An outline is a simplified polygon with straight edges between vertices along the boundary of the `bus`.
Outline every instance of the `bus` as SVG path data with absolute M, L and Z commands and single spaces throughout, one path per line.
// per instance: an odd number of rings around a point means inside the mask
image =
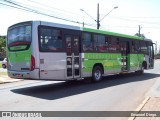
M 89 77 L 92 78 L 92 81 L 96 82 L 101 80 L 103 76 L 111 75 L 116 74 L 136 72 L 137 73 L 143 74 L 144 69 L 154 69 L 154 53 L 153 44 L 152 40 L 146 39 L 139 37 L 123 34 L 100 30 L 82 27 L 61 24 L 53 23 L 42 21 L 28 21 L 26 22 L 18 23 L 9 27 L 7 34 L 7 58 L 8 64 L 7 68 L 8 76 L 12 78 L 30 79 L 41 80 L 82 80 Z

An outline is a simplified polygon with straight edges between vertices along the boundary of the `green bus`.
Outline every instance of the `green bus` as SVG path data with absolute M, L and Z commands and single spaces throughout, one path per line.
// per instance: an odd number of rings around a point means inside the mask
M 115 74 L 135 72 L 143 74 L 144 69 L 152 69 L 154 66 L 154 53 L 153 44 L 151 40 L 144 39 L 139 37 L 105 31 L 87 28 L 83 28 L 75 26 L 53 23 L 42 21 L 28 21 L 26 22 L 18 23 L 9 27 L 7 34 L 7 45 L 8 75 L 12 78 L 34 79 L 49 80 L 83 80 L 84 78 L 91 77 L 94 82 L 100 81 L 103 76 L 111 75 Z

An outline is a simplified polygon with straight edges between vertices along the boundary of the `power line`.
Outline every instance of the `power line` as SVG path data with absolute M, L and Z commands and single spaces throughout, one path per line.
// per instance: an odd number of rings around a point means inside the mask
M 76 18 L 76 20 L 78 15 L 79 17 L 82 16 L 74 13 L 73 13 L 63 10 L 56 8 L 46 5 L 42 5 L 41 3 L 35 2 L 31 0 L 27 0 L 30 2 L 35 3 L 39 5 L 43 6 L 43 8 L 39 7 L 32 6 L 27 4 L 22 3 L 18 3 L 18 2 L 12 0 L 12 4 L 14 1 L 14 5 L 15 3 L 24 7 L 25 6 L 29 7 L 28 8 L 33 10 L 33 9 L 37 11 L 42 13 L 49 14 L 49 12 L 53 15 L 58 17 L 59 16 L 61 17 L 59 18 L 62 18 L 61 15 L 62 17 L 63 15 L 63 19 L 65 15 L 66 16 L 65 19 L 70 18 L 71 18 L 75 19 L 75 17 L 74 17 L 68 14 L 72 14 L 76 15 Z M 48 8 L 54 9 L 57 11 L 53 11 L 48 9 L 44 9 L 44 6 Z M 7 1 L 10 2 L 11 0 L 10 1 L 6 0 L 3 1 Z M 58 16 L 56 15 L 58 14 Z M 82 17 L 84 17 L 83 15 Z M 54 13 L 56 14 L 53 14 Z
M 66 21 L 80 24 L 84 24 L 82 22 L 74 21 L 76 20 L 71 20 L 56 16 L 52 14 L 48 14 L 40 11 L 38 10 L 33 9 L 29 7 L 24 7 L 28 5 L 20 3 L 10 0 L 11 1 L 7 0 L 0 0 L 1 1 L 3 1 L 7 3 L 8 4 L 2 3 L 0 3 L 2 5 L 3 5 L 14 8 L 29 12 L 30 12 L 42 15 L 49 17 L 50 17 L 63 20 Z M 109 26 L 111 27 L 115 27 L 119 28 L 117 27 L 122 28 L 136 28 L 138 27 L 126 26 Z M 117 19 L 122 19 L 126 21 L 130 20 L 129 21 L 133 21 L 135 20 L 131 20 L 125 18 L 121 18 L 115 17 Z M 85 25 L 95 27 L 96 25 L 94 24 L 84 23 Z M 149 28 L 160 29 L 160 27 L 146 27 L 144 28 Z M 154 24 L 152 23 L 150 23 L 146 22 L 149 24 Z M 32 6 L 32 7 L 36 8 L 33 6 Z M 153 23 L 155 24 L 157 24 L 157 23 Z M 40 9 L 42 8 L 37 8 Z M 145 21 L 140 21 L 143 22 Z M 30 1 L 32 0 L 28 0 Z
M 141 19 L 147 19 L 145 18 L 154 19 L 160 19 L 160 17 L 150 16 L 143 16 L 139 17 L 135 16 L 111 16 L 114 17 L 124 18 L 128 18 Z
M 45 5 L 45 7 L 53 9 L 64 12 L 68 14 L 69 12 L 69 14 L 73 14 L 77 16 L 81 16 L 83 15 L 79 15 L 79 14 L 68 11 L 67 11 L 53 7 L 45 4 L 42 4 L 38 2 L 36 2 L 32 0 L 26 0 L 31 2 L 34 3 L 35 3 L 44 7 Z
M 25 5 L 25 6 L 28 6 L 33 9 L 34 8 L 35 9 L 35 8 L 41 11 L 43 11 L 44 14 L 44 11 L 45 11 L 45 14 L 47 12 L 47 14 L 51 13 L 53 15 L 54 12 L 55 16 L 57 16 L 57 13 L 59 17 L 60 15 L 64 17 L 64 16 L 66 16 L 66 18 L 73 18 L 74 17 L 68 14 L 68 12 L 67 11 L 61 10 L 57 8 L 51 7 L 51 6 L 45 5 L 44 4 L 43 5 L 41 3 L 35 2 L 31 0 L 28 0 L 29 2 L 37 4 L 43 7 L 35 7 L 36 6 L 26 5 L 27 4 L 21 3 L 23 6 Z M 48 8 L 54 9 L 54 11 L 49 9 Z M 46 9 L 47 8 L 47 9 Z M 56 11 L 55 11 L 56 10 Z M 65 13 L 65 14 L 64 13 Z M 67 14 L 66 14 L 67 13 Z M 68 14 L 68 15 L 67 14 Z M 78 16 L 78 15 L 77 16 Z
M 54 9 L 55 10 L 59 12 L 61 13 L 59 13 L 58 14 L 62 14 L 64 18 L 65 15 L 68 19 L 68 17 L 75 19 L 78 19 L 77 16 L 81 19 L 83 17 L 85 20 L 86 18 L 86 16 L 82 15 L 72 12 L 60 9 L 54 7 L 44 4 L 42 4 L 38 2 L 36 2 L 32 0 L 26 0 L 32 3 L 34 3 L 43 7 L 43 8 L 46 7 L 47 9 L 43 9 L 46 10 L 44 11 L 49 11 L 53 13 L 54 11 L 55 13 L 55 11 L 49 10 L 48 9 L 48 8 Z M 56 14 L 58 13 L 56 12 Z M 74 18 L 73 16 L 74 14 Z M 83 23 L 82 21 L 81 23 Z M 41 8 L 40 7 L 40 9 L 41 9 Z M 78 10 L 79 10 L 79 9 L 78 8 Z M 71 17 L 71 15 L 72 15 L 72 16 Z M 88 24 L 88 23 L 87 22 L 87 24 Z M 92 26 L 92 25 L 91 24 L 91 26 Z
M 14 2 L 6 0 L 3 0 L 3 1 L 8 3 L 11 4 L 13 5 L 11 5 L 0 3 L 0 4 L 11 7 L 23 10 L 34 13 L 46 16 L 54 18 L 59 19 L 66 21 L 76 23 L 78 23 L 83 24 L 80 22 L 76 21 L 63 18 L 52 15 L 47 14 L 33 9 L 29 8 L 19 4 L 19 3 Z
M 140 23 L 151 24 L 160 25 L 160 23 L 153 22 L 149 22 L 136 20 L 125 18 L 117 17 L 109 16 L 114 19 L 118 19 L 130 22 L 136 22 Z
M 63 18 L 58 17 L 53 15 L 51 15 L 41 12 L 38 11 L 27 7 L 22 6 L 24 5 L 19 5 L 21 4 L 14 2 L 16 3 L 12 3 L 15 1 L 2 0 L 8 3 L 10 4 L 8 4 L 0 3 L 2 5 L 3 5 L 14 8 L 22 10 L 29 12 L 30 12 L 42 15 L 49 17 L 50 17 L 63 20 L 66 21 L 80 24 L 86 24 L 84 25 L 95 27 L 95 25 L 94 24 L 84 23 L 76 21 Z M 14 5 L 9 5 L 12 4 Z

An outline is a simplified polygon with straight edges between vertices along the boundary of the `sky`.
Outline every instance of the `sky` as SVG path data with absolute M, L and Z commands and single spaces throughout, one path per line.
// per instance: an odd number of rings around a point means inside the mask
M 48 15 L 52 15 L 52 17 L 41 15 L 34 13 L 14 8 L 7 6 L 1 4 L 11 5 L 4 0 L 0 0 L 0 35 L 7 35 L 7 28 L 12 25 L 16 23 L 25 21 L 34 20 L 40 20 L 58 23 L 73 25 L 82 27 L 82 24 L 80 24 L 54 18 L 55 16 L 61 18 L 66 19 L 72 21 L 84 22 L 86 27 L 96 28 L 96 24 L 95 20 L 97 19 L 97 4 L 99 3 L 100 20 L 102 20 L 100 23 L 101 25 L 100 29 L 114 32 L 126 34 L 133 35 L 138 32 L 138 26 L 141 25 L 141 33 L 145 35 L 148 38 L 153 40 L 153 41 L 158 43 L 158 48 L 160 45 L 160 13 L 159 15 L 160 7 L 160 0 L 22 0 L 7 0 L 14 3 L 19 3 L 25 7 L 29 7 L 39 12 L 44 13 Z M 119 7 L 116 9 L 112 9 L 117 6 Z M 108 15 L 103 19 L 102 19 L 106 15 Z M 79 10 L 83 9 L 84 11 Z

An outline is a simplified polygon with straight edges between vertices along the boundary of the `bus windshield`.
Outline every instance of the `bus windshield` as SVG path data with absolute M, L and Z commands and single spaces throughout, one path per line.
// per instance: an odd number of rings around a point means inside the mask
M 29 49 L 31 42 L 31 25 L 26 24 L 28 25 L 21 24 L 23 25 L 21 25 L 12 27 L 8 30 L 7 41 L 7 45 L 9 50 L 12 51 L 20 51 Z

